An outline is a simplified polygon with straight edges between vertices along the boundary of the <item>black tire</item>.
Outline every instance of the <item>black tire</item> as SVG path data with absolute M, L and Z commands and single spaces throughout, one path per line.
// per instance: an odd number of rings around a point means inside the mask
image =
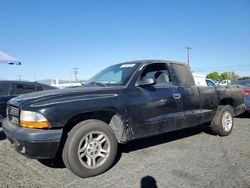
M 62 156 L 65 165 L 69 170 L 75 174 L 80 177 L 89 177 L 97 175 L 102 173 L 108 170 L 112 165 L 116 157 L 117 151 L 117 141 L 114 132 L 111 127 L 108 126 L 105 122 L 98 120 L 90 119 L 92 120 L 87 120 L 79 123 L 74 127 L 71 130 L 68 134 L 68 137 L 64 146 Z M 80 153 L 81 149 L 84 149 L 84 152 Z M 88 159 L 91 159 L 90 165 L 88 162 Z M 83 157 L 79 156 L 84 153 Z M 99 137 L 101 139 L 98 143 Z
M 224 106 L 219 106 L 217 110 L 216 114 L 211 123 L 211 128 L 214 134 L 221 136 L 228 136 L 231 132 L 233 128 L 234 122 L 233 113 L 233 109 L 230 105 L 226 105 Z M 225 122 L 223 126 L 223 116 L 224 118 L 227 117 L 227 122 L 225 127 Z M 231 124 L 230 122 L 231 120 Z

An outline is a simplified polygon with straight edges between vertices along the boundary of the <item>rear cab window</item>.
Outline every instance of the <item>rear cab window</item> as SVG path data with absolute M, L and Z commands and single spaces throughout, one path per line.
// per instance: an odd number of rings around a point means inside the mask
M 188 86 L 186 87 L 195 86 L 195 84 L 194 80 L 193 75 L 192 75 L 190 70 L 188 70 L 188 67 L 183 64 L 171 63 L 171 65 L 178 80 L 180 85 L 183 86 Z

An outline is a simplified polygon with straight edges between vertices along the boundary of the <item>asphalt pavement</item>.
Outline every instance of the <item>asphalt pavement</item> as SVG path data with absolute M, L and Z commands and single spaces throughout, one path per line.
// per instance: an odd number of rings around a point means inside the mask
M 29 159 L 15 152 L 10 146 L 0 126 L 0 187 L 75 187 L 92 187 L 103 187 L 107 188 L 114 187 L 131 187 L 135 188 L 146 187 L 161 187 L 165 188 L 170 187 L 221 187 L 250 188 L 250 116 L 248 114 L 235 119 L 235 125 L 231 134 L 226 137 L 219 137 L 211 134 L 208 128 L 204 125 L 149 138 L 131 142 L 125 145 L 120 146 L 120 151 L 114 166 L 107 172 L 98 176 L 84 179 L 79 178 L 66 169 L 61 162 L 48 160 L 40 161 Z

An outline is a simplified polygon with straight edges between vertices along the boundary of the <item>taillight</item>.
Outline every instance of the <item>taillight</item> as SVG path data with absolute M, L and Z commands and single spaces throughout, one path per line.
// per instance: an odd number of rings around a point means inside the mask
M 245 95 L 250 95 L 250 90 L 244 90 Z

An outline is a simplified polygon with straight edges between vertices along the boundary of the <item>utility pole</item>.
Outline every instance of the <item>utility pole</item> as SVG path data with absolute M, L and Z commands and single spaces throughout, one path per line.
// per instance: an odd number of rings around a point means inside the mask
M 36 79 L 36 76 L 35 71 L 33 75 L 34 79 L 34 83 Z
M 77 76 L 79 68 L 73 68 L 73 72 L 75 76 L 75 83 L 77 80 Z
M 187 63 L 189 67 L 190 65 L 189 55 L 190 57 L 189 53 L 189 50 L 193 48 L 189 47 L 186 47 L 187 51 Z

